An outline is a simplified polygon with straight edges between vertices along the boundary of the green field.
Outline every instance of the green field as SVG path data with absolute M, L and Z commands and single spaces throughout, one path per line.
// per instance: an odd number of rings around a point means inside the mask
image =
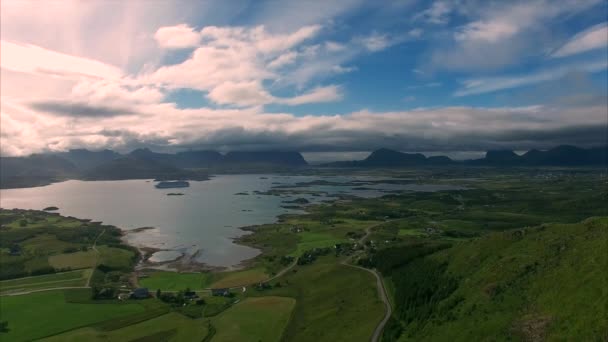
M 89 269 L 85 270 L 79 270 L 67 272 L 52 274 L 0 281 L 0 293 L 4 294 L 14 292 L 19 292 L 39 290 L 48 288 L 67 287 L 84 286 L 92 270 Z
M 239 271 L 225 272 L 219 273 L 214 275 L 214 282 L 209 286 L 212 288 L 226 288 L 245 285 L 254 284 L 268 279 L 268 276 L 262 269 L 256 268 L 245 270 Z
M 217 332 L 211 341 L 219 342 L 240 341 L 246 342 L 269 341 L 267 342 L 279 341 L 288 322 L 296 302 L 293 298 L 281 297 L 260 297 L 256 298 L 248 298 L 232 307 L 216 317 L 212 321 L 212 325 L 216 328 Z
M 183 273 L 163 271 L 152 271 L 145 274 L 149 277 L 139 279 L 139 283 L 142 287 L 146 287 L 152 290 L 160 289 L 166 291 L 178 291 L 188 288 L 192 290 L 200 290 L 208 287 L 212 276 L 208 273 Z
M 300 237 L 300 241 L 298 242 L 296 250 L 292 253 L 289 254 L 292 256 L 297 257 L 301 255 L 306 251 L 315 248 L 333 247 L 335 245 L 341 243 L 349 241 L 344 238 L 337 238 L 333 235 L 328 233 L 322 232 L 304 232 L 297 235 Z
M 375 327 L 382 317 L 385 309 L 383 303 L 379 300 L 374 276 L 365 271 L 342 265 L 336 264 L 336 257 L 328 256 L 319 259 L 313 264 L 295 268 L 297 272 L 291 272 L 275 281 L 281 283 L 281 287 L 276 287 L 269 291 L 259 292 L 261 295 L 288 296 L 296 299 L 296 305 L 291 319 L 285 331 L 284 339 L 291 341 L 344 341 L 345 331 L 350 341 L 369 341 Z
M 149 341 L 202 341 L 208 333 L 207 324 L 200 319 L 193 320 L 178 313 L 172 312 L 146 321 L 115 330 L 109 331 L 101 331 L 94 328 L 82 328 L 49 338 L 42 341 L 53 342 L 107 341 L 130 341 L 138 339 Z
M 58 290 L 34 293 L 27 295 L 0 297 L 0 320 L 8 321 L 9 332 L 2 335 L 2 340 L 13 341 L 25 341 L 40 338 L 96 323 L 101 321 L 144 312 L 144 307 L 138 303 L 126 304 L 75 304 L 65 302 L 64 291 Z
M 73 269 L 88 268 L 93 267 L 96 265 L 99 255 L 98 253 L 93 250 L 89 250 L 87 251 L 80 251 L 72 253 L 58 254 L 49 256 L 48 262 L 53 268 L 58 269 L 65 269 L 69 268 Z

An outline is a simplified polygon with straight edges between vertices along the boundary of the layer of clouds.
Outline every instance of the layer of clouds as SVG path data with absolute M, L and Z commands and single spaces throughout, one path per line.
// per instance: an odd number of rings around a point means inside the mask
M 265 112 L 255 108 L 243 109 L 179 109 L 167 104 L 139 105 L 132 109 L 146 115 L 101 116 L 71 115 L 56 115 L 57 108 L 37 108 L 36 112 L 29 106 L 3 105 L 1 147 L 3 154 L 19 155 L 43 151 L 57 151 L 75 147 L 98 148 L 108 147 L 126 151 L 139 146 L 149 146 L 165 150 L 177 150 L 191 148 L 217 149 L 221 150 L 292 149 L 311 152 L 332 151 L 364 151 L 381 147 L 387 147 L 411 151 L 476 151 L 499 147 L 520 149 L 549 147 L 566 143 L 588 146 L 606 143 L 606 104 L 563 108 L 544 106 L 533 106 L 517 108 L 495 108 L 453 107 L 393 112 L 379 112 L 361 111 L 344 115 L 298 116 Z

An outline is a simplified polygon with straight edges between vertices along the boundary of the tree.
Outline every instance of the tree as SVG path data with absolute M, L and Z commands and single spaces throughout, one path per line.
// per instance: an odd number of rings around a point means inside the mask
M 1 333 L 5 333 L 9 331 L 8 326 L 8 321 L 0 321 L 0 331 Z
M 157 289 L 156 294 L 156 298 L 159 299 L 161 298 L 161 294 L 162 294 L 160 289 Z

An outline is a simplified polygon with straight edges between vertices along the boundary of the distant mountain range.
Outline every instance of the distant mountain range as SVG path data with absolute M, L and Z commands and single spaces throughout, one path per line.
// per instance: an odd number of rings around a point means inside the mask
M 485 166 L 508 167 L 545 166 L 606 166 L 608 162 L 608 146 L 585 149 L 566 145 L 562 145 L 546 151 L 531 150 L 522 155 L 517 154 L 511 150 L 492 150 L 487 152 L 484 158 L 461 161 L 455 161 L 445 156 L 426 157 L 419 153 L 405 153 L 383 148 L 372 152 L 365 160 L 333 162 L 321 165 L 327 167 L 352 167 L 375 168 L 414 167 L 426 166 L 445 165 Z
M 308 165 L 299 152 L 271 151 L 262 151 L 250 152 L 240 151 L 230 152 L 224 155 L 216 151 L 187 151 L 174 154 L 152 152 L 148 148 L 135 150 L 125 155 L 110 150 L 94 151 L 78 149 L 52 154 L 36 154 L 26 157 L 0 157 L 0 188 L 32 187 L 49 184 L 53 182 L 69 179 L 100 180 L 143 179 L 157 179 L 161 180 L 176 179 L 203 180 L 208 178 L 208 172 L 264 172 L 296 168 Z
M 79 149 L 53 154 L 36 154 L 26 157 L 0 157 L 0 188 L 13 188 L 37 186 L 68 179 L 103 180 L 136 179 L 183 179 L 198 180 L 207 179 L 208 173 L 226 173 L 269 172 L 286 171 L 307 166 L 307 162 L 299 152 L 279 151 L 235 151 L 224 154 L 210 150 L 181 152 L 174 154 L 153 152 L 146 148 L 135 150 L 125 155 L 110 150 L 94 151 Z M 557 166 L 569 167 L 586 166 L 608 166 L 608 146 L 585 149 L 572 146 L 562 145 L 546 151 L 531 150 L 521 156 L 510 150 L 496 150 L 488 151 L 484 158 L 462 161 L 455 161 L 445 156 L 427 157 L 419 153 L 405 153 L 384 148 L 373 151 L 365 160 L 333 162 L 321 165 L 323 167 L 379 168 L 450 166 L 450 165 L 508 167 Z

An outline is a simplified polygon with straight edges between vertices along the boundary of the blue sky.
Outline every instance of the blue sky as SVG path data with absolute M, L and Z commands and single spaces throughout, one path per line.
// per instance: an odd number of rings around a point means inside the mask
M 327 1 L 140 1 L 120 2 L 66 1 L 52 3 L 41 12 L 36 1 L 2 1 L 2 58 L 0 64 L 2 75 L 2 155 L 16 155 L 81 147 L 126 150 L 143 146 L 161 150 L 204 148 L 224 150 L 294 149 L 309 152 L 355 152 L 387 147 L 409 151 L 477 151 L 492 148 L 546 148 L 559 144 L 594 146 L 607 142 L 604 128 L 607 121 L 608 2 L 599 0 L 517 1 L 446 0 L 426 1 L 409 0 L 373 2 L 359 0 Z

